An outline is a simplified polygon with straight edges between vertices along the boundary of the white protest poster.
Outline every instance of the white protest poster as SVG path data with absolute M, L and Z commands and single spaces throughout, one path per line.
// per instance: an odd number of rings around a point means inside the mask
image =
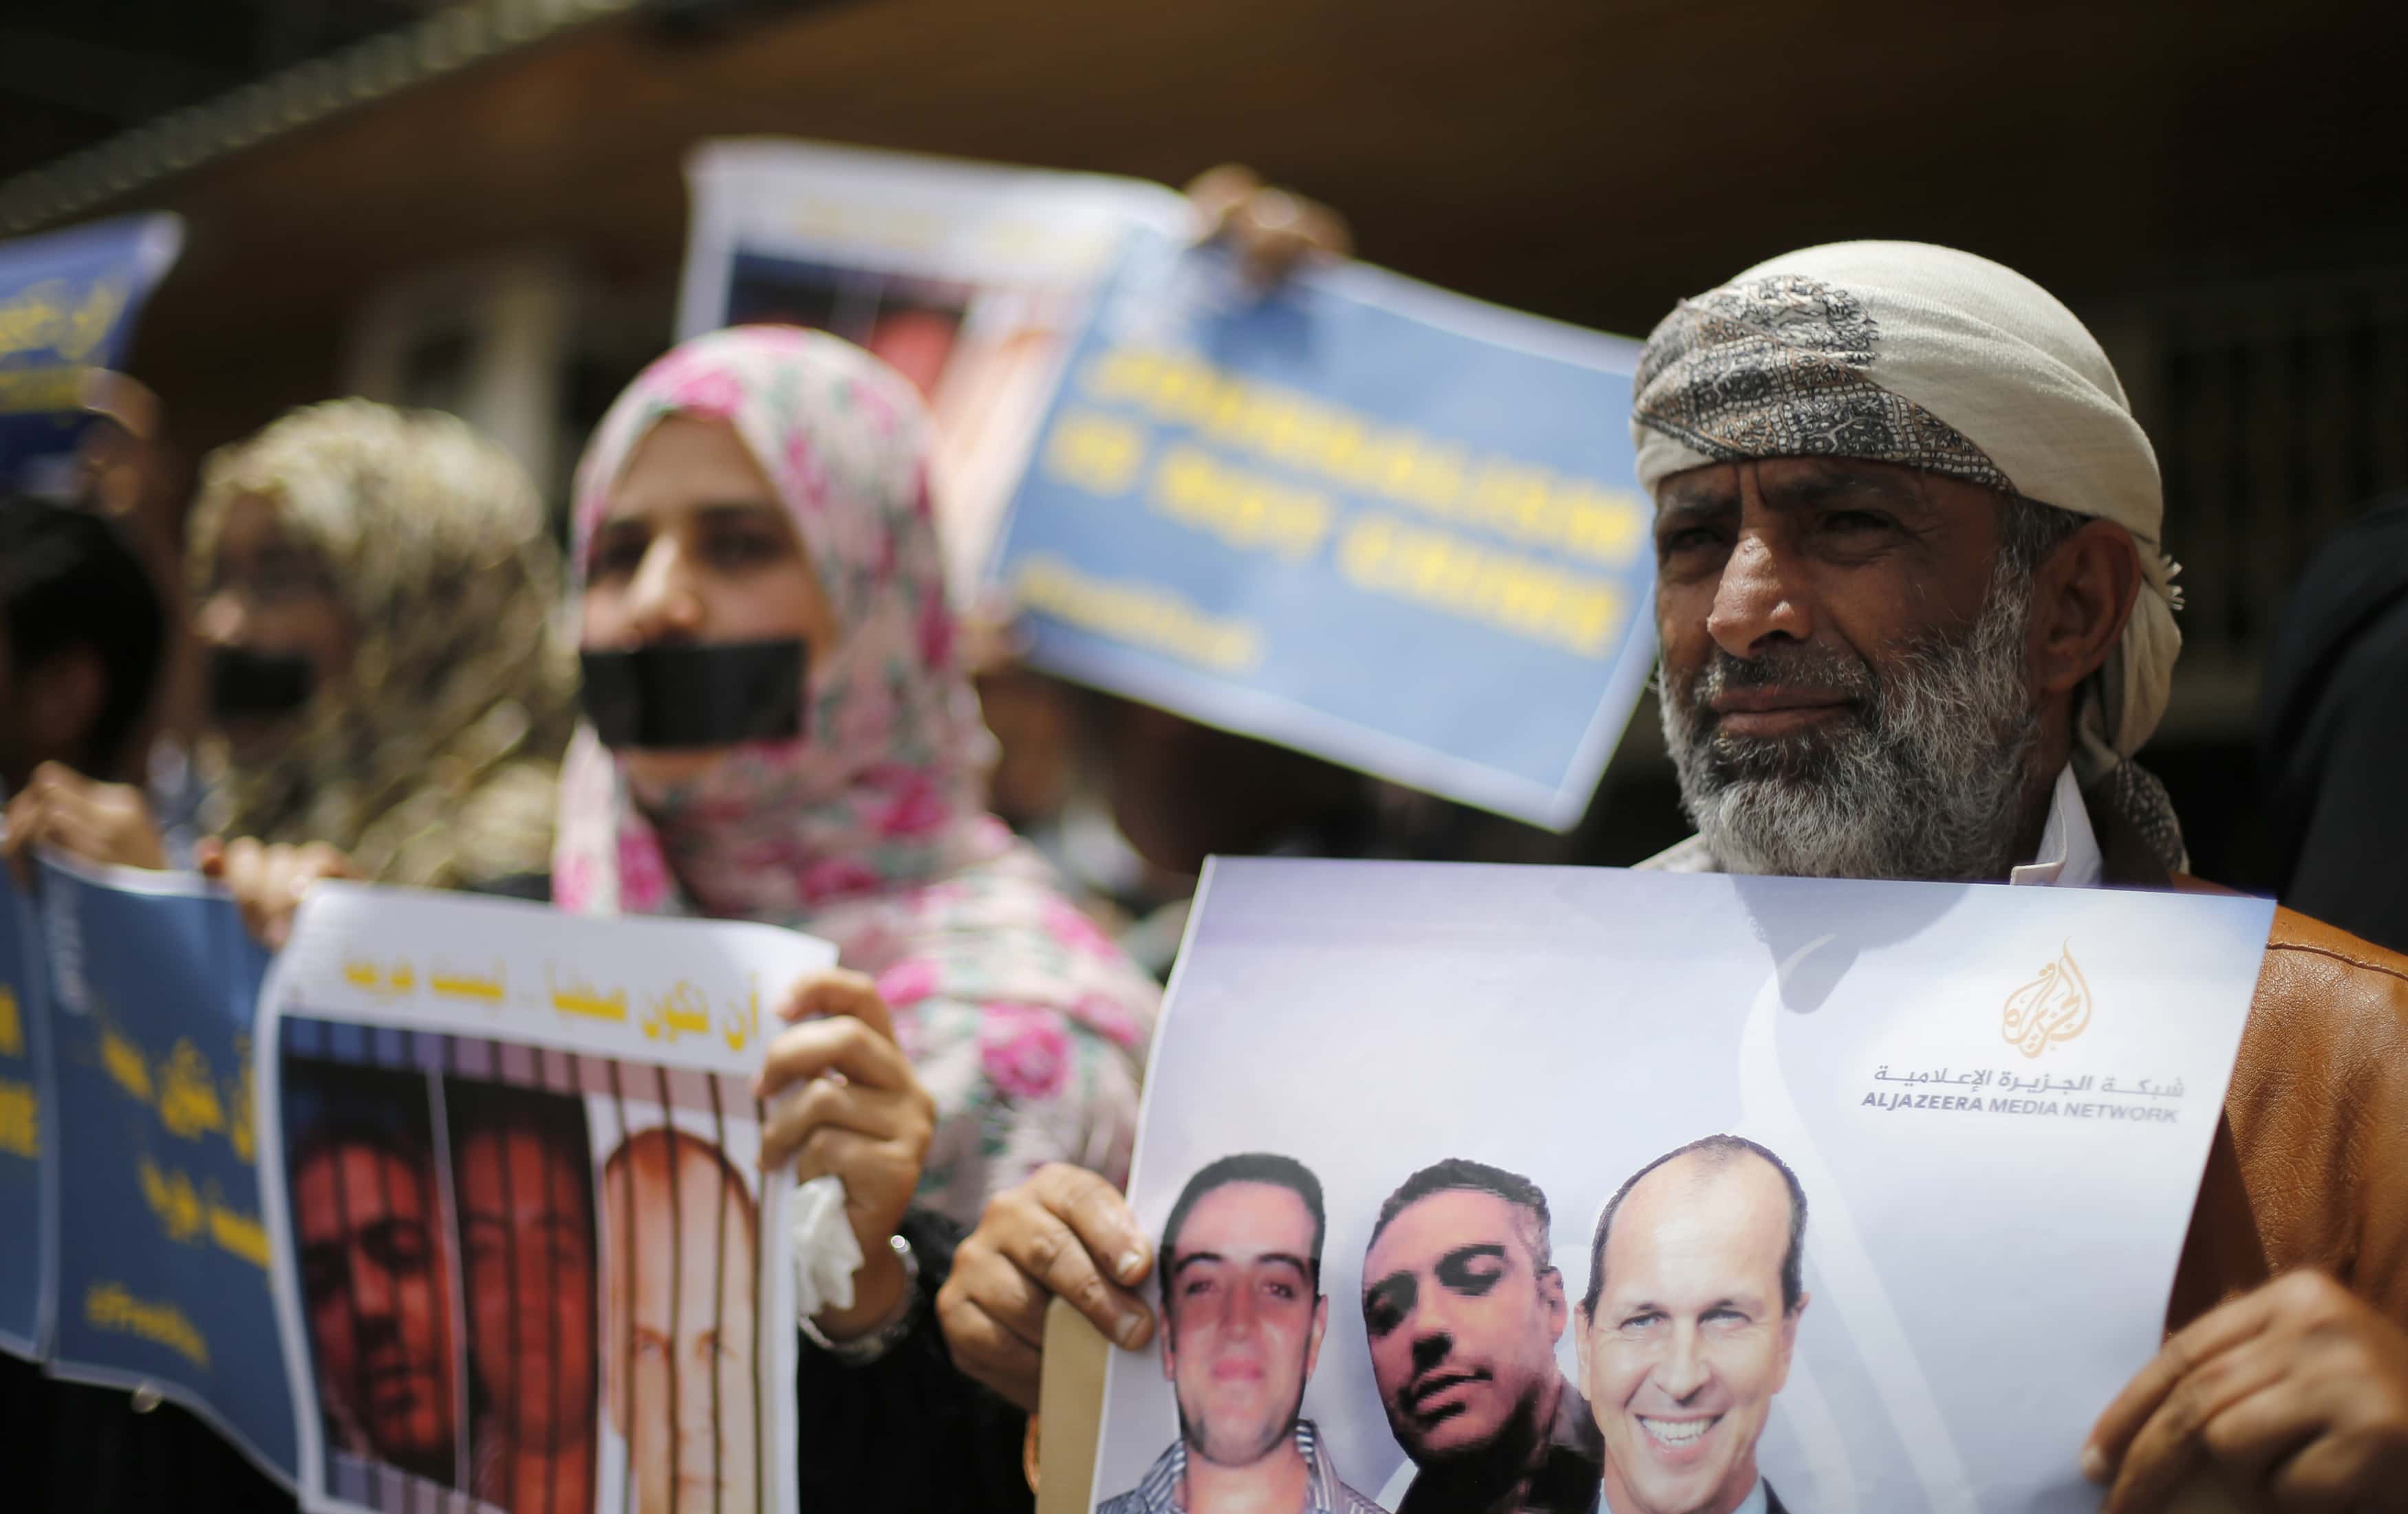
M 677 328 L 681 339 L 731 324 L 777 322 L 826 329 L 879 355 L 910 379 L 929 401 L 938 430 L 936 502 L 952 592 L 966 600 L 985 570 L 997 530 L 1089 299 L 1110 270 L 1124 233 L 1136 225 L 1176 236 L 1187 226 L 1187 202 L 1168 187 L 1138 180 L 785 140 L 752 139 L 705 143 L 688 162 L 694 206 Z
M 296 1395 L 303 1502 L 313 1510 L 502 1510 L 514 1514 L 711 1507 L 732 1514 L 796 1507 L 793 1280 L 781 1238 L 788 1175 L 759 1171 L 761 1107 L 750 1087 L 775 1020 L 763 1018 L 796 979 L 834 965 L 835 950 L 820 941 L 753 923 L 581 917 L 512 901 L 337 884 L 313 889 L 264 989 L 256 1052 L 264 1199 L 285 1355 Z
M 1673 875 L 1604 870 L 1219 859 L 1208 870 L 1154 1051 L 1131 1195 L 1161 1250 L 1147 1293 L 1168 1304 L 1158 1345 L 1111 1357 L 1092 1505 L 1133 1514 L 1244 1474 L 1308 1479 L 1344 1514 L 1473 1508 L 1525 1476 L 1524 1507 L 1582 1511 L 2090 1510 L 2099 1501 L 2076 1460 L 2094 1417 L 2157 1348 L 2172 1276 L 2253 991 L 2273 906 L 2245 897 Z

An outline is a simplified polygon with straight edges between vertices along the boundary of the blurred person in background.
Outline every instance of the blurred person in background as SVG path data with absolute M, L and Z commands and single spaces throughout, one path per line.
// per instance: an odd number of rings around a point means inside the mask
M 0 790 L 7 796 L 6 832 L 0 843 L 22 879 L 31 875 L 34 844 L 46 840 L 75 851 L 122 826 L 122 806 L 141 807 L 139 791 L 128 786 L 83 783 L 79 770 L 118 778 L 138 771 L 139 738 L 160 673 L 166 623 L 156 586 L 120 528 L 86 505 L 11 496 L 0 499 Z M 273 1490 L 233 1449 L 179 1408 L 136 1417 L 122 1392 L 48 1378 L 33 1364 L 0 1355 L 0 1464 L 9 1467 L 16 1507 L 163 1507 L 169 1489 Z
M 110 521 L 79 506 L 12 496 L 0 502 L 0 782 L 8 796 L 11 852 L 47 837 L 72 847 L 103 822 L 81 803 L 51 804 L 49 791 L 69 769 L 113 780 L 139 770 L 138 738 L 159 677 L 166 629 L 161 600 L 130 543 Z
M 192 517 L 189 557 L 197 632 L 208 653 L 212 743 L 203 754 L 214 791 L 206 814 L 213 836 L 337 850 L 356 874 L 377 881 L 542 895 L 557 761 L 573 718 L 575 669 L 553 626 L 560 573 L 534 484 L 505 451 L 452 416 L 342 399 L 300 410 L 208 461 Z M 239 842 L 217 854 L 231 869 Z
M 185 527 L 192 497 L 192 472 L 186 456 L 165 435 L 165 406 L 152 389 L 125 374 L 99 368 L 86 374 L 81 391 L 84 409 L 92 418 L 78 444 L 81 477 L 93 507 L 123 528 L 159 594 L 168 622 L 165 655 L 152 712 L 140 735 L 145 759 L 138 774 L 147 802 L 165 843 L 170 865 L 188 864 L 204 790 L 194 760 L 193 742 L 205 724 L 205 679 L 198 643 L 192 633 L 189 587 L 185 576 Z
M 180 454 L 164 438 L 162 405 L 150 388 L 122 373 L 93 368 L 83 375 L 79 396 L 82 419 L 74 458 L 74 497 L 60 500 L 108 519 L 142 569 L 165 627 L 160 663 L 147 707 L 126 735 L 120 758 L 95 766 L 68 759 L 11 789 L 37 786 L 46 791 L 20 829 L 38 836 L 52 799 L 64 807 L 60 827 L 74 835 L 55 843 L 75 853 L 146 865 L 156 829 L 166 830 L 168 860 L 188 859 L 189 845 L 178 848 L 176 837 L 189 838 L 198 790 L 192 775 L 187 739 L 197 723 L 199 682 L 188 618 L 182 567 L 183 471 Z M 165 823 L 157 829 L 144 822 L 146 811 Z M 89 786 L 76 781 L 81 774 L 95 781 Z
M 763 1161 L 796 1155 L 798 1180 L 838 1171 L 863 1256 L 851 1305 L 810 1319 L 796 1391 L 818 1444 L 849 1447 L 853 1455 L 805 1458 L 806 1490 L 824 1500 L 978 1508 L 990 1487 L 1025 1506 L 1017 1422 L 951 1370 L 928 1307 L 959 1229 L 994 1190 L 1053 1161 L 1125 1176 L 1158 989 L 1063 898 L 1044 862 L 981 805 L 991 747 L 957 651 L 925 484 L 927 422 L 902 377 L 840 339 L 795 328 L 727 329 L 683 344 L 640 376 L 603 420 L 579 471 L 572 564 L 596 723 L 580 731 L 564 768 L 554 900 L 582 913 L 683 913 L 790 925 L 837 944 L 845 971 L 798 989 L 761 1084 L 773 1111 Z M 745 686 L 752 666 L 790 683 L 717 706 L 673 691 Z M 781 734 L 750 724 L 783 692 L 790 716 Z M 633 686 L 632 709 L 609 709 L 614 685 Z
M 2408 495 L 2381 500 L 2333 536 L 2309 563 L 2272 642 L 2262 685 L 2259 752 L 2268 808 L 2277 847 L 2276 893 L 2286 904 L 2396 951 L 2408 951 Z
M 451 416 L 343 399 L 299 410 L 208 460 L 190 524 L 188 568 L 196 632 L 207 656 L 210 726 L 199 756 L 208 786 L 200 867 L 233 883 L 262 938 L 279 944 L 291 903 L 311 877 L 337 875 L 541 897 L 549 860 L 556 765 L 573 719 L 575 664 L 555 626 L 559 569 L 536 488 L 507 453 Z M 94 860 L 159 867 L 165 849 L 148 814 L 120 802 L 117 827 L 73 848 Z M 80 800 L 97 803 L 94 780 L 61 784 Z

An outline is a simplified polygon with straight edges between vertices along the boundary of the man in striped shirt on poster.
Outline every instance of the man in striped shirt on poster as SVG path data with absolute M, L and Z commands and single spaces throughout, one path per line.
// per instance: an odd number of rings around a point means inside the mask
M 1102 1503 L 1099 1514 L 1201 1514 L 1223 1507 L 1291 1508 L 1301 1514 L 1383 1514 L 1379 1506 L 1340 1480 L 1312 1422 L 1300 1417 L 1302 1397 L 1326 1333 L 1329 1306 L 1320 1286 L 1321 1250 L 1326 1228 L 1321 1184 L 1312 1172 L 1290 1157 L 1244 1153 L 1216 1160 L 1191 1177 L 1172 1208 L 1163 1237 L 1164 1373 L 1173 1387 L 1181 1434 L 1133 1490 Z

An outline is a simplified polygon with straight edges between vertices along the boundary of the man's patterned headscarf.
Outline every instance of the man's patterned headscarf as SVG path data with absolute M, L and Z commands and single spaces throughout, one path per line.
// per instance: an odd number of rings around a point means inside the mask
M 2122 796 L 2161 854 L 2180 857 L 2154 782 L 2125 760 L 2145 742 L 2164 714 L 2178 648 L 2176 568 L 2158 543 L 2164 502 L 2155 454 L 2103 351 L 2073 314 L 2032 281 L 1976 255 L 1917 243 L 1862 241 L 1816 247 L 1772 259 L 1676 308 L 1651 334 L 1637 375 L 1632 426 L 1641 484 L 1652 491 L 1666 475 L 1710 463 L 1790 455 L 1870 459 L 1942 474 L 2122 526 L 2135 539 L 2145 581 L 2115 655 L 2076 693 L 2074 765 L 2083 786 Z

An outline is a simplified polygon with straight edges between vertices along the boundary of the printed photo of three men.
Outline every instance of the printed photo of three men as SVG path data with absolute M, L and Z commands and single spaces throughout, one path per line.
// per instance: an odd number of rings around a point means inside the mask
M 1406 1464 L 1374 1494 L 1353 1485 L 1303 1404 L 1328 1334 L 1333 1301 L 1323 1285 L 1329 1207 L 1321 1181 L 1305 1162 L 1273 1152 L 1233 1153 L 1197 1169 L 1178 1194 L 1160 1239 L 1161 1369 L 1176 1409 L 1168 1444 L 1135 1486 L 1101 1498 L 1098 1514 L 1197 1514 L 1214 1507 L 1296 1508 L 1330 1514 L 1460 1514 L 1501 1508 L 1577 1514 L 1780 1514 L 1788 1507 L 1757 1467 L 1756 1448 L 1788 1373 L 1808 1296 L 1802 1287 L 1808 1202 L 1795 1175 L 1774 1151 L 1739 1135 L 1713 1134 L 1671 1149 L 1629 1175 L 1605 1205 L 1588 1240 L 1586 1277 L 1570 1279 L 1557 1263 L 1548 1196 L 1526 1175 L 1466 1157 L 1442 1160 L 1405 1175 L 1379 1205 L 1360 1270 L 1359 1294 L 1334 1303 L 1358 1314 L 1382 1410 Z M 1576 1373 L 1559 1365 L 1568 1337 Z
M 769 1453 L 756 1362 L 764 1302 L 756 1179 L 747 1175 L 751 1105 L 696 1119 L 688 1092 L 655 1069 L 588 1059 L 548 1088 L 533 1050 L 447 1036 L 374 1037 L 351 1027 L 287 1018 L 282 1100 L 298 1292 L 322 1446 L 322 1485 L 330 1500 L 359 1509 L 460 1508 L 485 1514 L 568 1514 L 605 1507 L 655 1514 L 694 1507 L 757 1509 Z
M 1151 1064 L 1127 1204 L 1154 1249 L 1140 1284 L 1158 1326 L 1143 1348 L 1108 1352 L 1095 1473 L 1071 1503 L 1114 1514 L 1252 1509 L 1282 1514 L 1871 1514 L 1905 1508 L 2095 1514 L 2100 1495 L 2079 1454 L 2100 1411 L 2163 1347 L 2163 1319 L 2261 945 L 2255 922 L 2161 896 L 1430 864 L 1216 859 L 1195 909 Z M 2084 1022 L 2056 1041 L 2028 1035 L 2031 1004 L 2080 962 Z

